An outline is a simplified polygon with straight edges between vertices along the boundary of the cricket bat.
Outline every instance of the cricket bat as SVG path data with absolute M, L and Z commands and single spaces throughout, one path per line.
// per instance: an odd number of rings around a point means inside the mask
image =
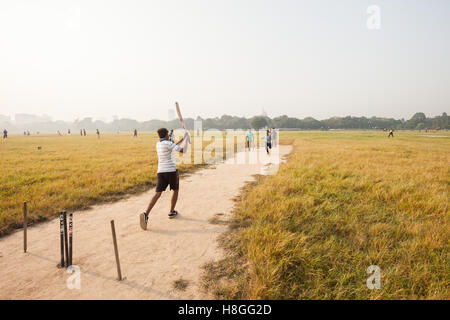
M 185 138 L 185 143 L 183 149 L 183 153 L 186 153 L 188 147 L 191 142 L 190 140 L 190 136 L 187 130 L 186 129 L 184 121 L 181 114 L 180 108 L 178 102 L 175 103 L 176 107 L 177 114 L 182 126 L 185 131 L 185 135 L 184 140 Z
M 175 103 L 176 107 L 177 114 L 183 128 L 184 129 L 186 130 L 185 124 L 181 114 L 180 108 L 178 102 Z

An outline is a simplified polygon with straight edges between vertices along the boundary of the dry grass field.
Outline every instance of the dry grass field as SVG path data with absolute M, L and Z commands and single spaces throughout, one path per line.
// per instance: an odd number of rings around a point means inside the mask
M 450 230 L 449 197 L 450 175 L 450 136 L 446 133 L 397 132 L 395 139 L 387 139 L 386 134 L 378 132 L 295 132 L 282 134 L 282 143 L 293 143 L 294 149 L 287 163 L 281 166 L 277 175 L 258 178 L 258 182 L 248 186 L 237 203 L 230 231 L 220 239 L 228 254 L 224 260 L 206 265 L 205 286 L 219 298 L 262 299 L 450 299 Z M 366 285 L 366 268 L 375 264 L 381 268 L 381 290 L 369 290 Z
M 248 185 L 237 202 L 229 233 L 223 234 L 221 242 L 228 254 L 224 260 L 206 265 L 205 286 L 219 298 L 270 299 L 450 299 L 450 215 L 448 210 L 450 178 L 450 135 L 446 132 L 433 133 L 397 132 L 395 139 L 389 139 L 381 132 L 336 131 L 332 132 L 282 132 L 281 143 L 294 145 L 294 150 L 276 175 L 257 178 L 256 182 Z M 157 161 L 155 150 L 156 133 L 145 133 L 134 139 L 128 134 L 105 134 L 99 139 L 93 135 L 87 137 L 46 135 L 24 137 L 14 135 L 0 143 L 0 236 L 22 225 L 21 208 L 24 200 L 29 203 L 29 221 L 36 222 L 55 216 L 59 210 L 78 210 L 99 203 L 116 200 L 148 189 L 155 185 Z M 371 264 L 381 267 L 381 290 L 370 290 L 366 287 L 367 269 Z M 180 165 L 180 172 L 193 171 L 195 165 Z
M 56 215 L 61 210 L 76 210 L 85 209 L 95 204 L 117 200 L 133 194 L 145 191 L 156 185 L 157 158 L 155 146 L 158 138 L 156 133 L 139 133 L 138 138 L 133 138 L 131 133 L 105 133 L 99 140 L 94 133 L 84 137 L 77 134 L 58 136 L 56 134 L 24 136 L 20 135 L 12 135 L 7 139 L 0 140 L 0 236 L 7 234 L 15 228 L 22 227 L 22 203 L 27 200 L 29 211 L 29 222 L 32 223 L 45 220 Z M 191 152 L 191 163 L 177 165 L 181 174 L 192 171 L 197 166 L 193 164 L 194 154 Z M 204 157 L 209 160 L 216 157 L 216 152 L 205 152 Z M 209 145 L 212 140 L 209 136 L 203 143 L 203 149 Z M 222 156 L 225 157 L 226 140 L 224 140 Z M 192 144 L 196 143 L 193 137 Z
M 0 236 L 21 225 L 22 217 L 21 209 L 23 201 L 28 201 L 30 222 L 36 222 L 55 216 L 59 210 L 77 210 L 87 208 L 93 204 L 117 200 L 127 195 L 144 191 L 155 185 L 156 181 L 157 159 L 155 149 L 157 133 L 141 133 L 138 138 L 133 138 L 131 134 L 103 134 L 99 140 L 94 134 L 83 137 L 75 134 L 70 136 L 43 135 L 26 137 L 14 134 L 6 140 L 0 141 Z M 179 170 L 183 173 L 193 169 L 194 165 L 180 165 Z M 38 151 L 38 145 L 43 148 Z

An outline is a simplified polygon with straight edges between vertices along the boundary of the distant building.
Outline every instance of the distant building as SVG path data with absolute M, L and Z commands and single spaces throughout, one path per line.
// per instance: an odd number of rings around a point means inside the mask
M 52 121 L 52 118 L 49 116 L 45 115 L 37 116 L 39 115 L 29 114 L 16 114 L 15 117 L 15 122 L 18 124 L 40 123 L 44 122 L 48 122 Z
M 36 115 L 26 114 L 16 114 L 15 117 L 15 122 L 18 124 L 25 124 L 30 123 L 37 122 L 38 117 Z
M 267 117 L 267 114 L 265 110 L 263 109 L 265 108 L 262 108 L 262 112 L 261 115 L 265 117 Z
M 10 116 L 0 115 L 0 122 L 10 122 L 11 120 Z

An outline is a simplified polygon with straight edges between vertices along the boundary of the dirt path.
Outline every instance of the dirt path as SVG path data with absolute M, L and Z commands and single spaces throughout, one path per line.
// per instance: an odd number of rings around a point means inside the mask
M 149 229 L 145 231 L 140 229 L 138 215 L 146 206 L 155 189 L 150 190 L 144 194 L 111 204 L 96 206 L 89 210 L 74 213 L 74 235 L 73 264 L 79 266 L 81 273 L 81 288 L 69 290 L 66 284 L 67 280 L 71 275 L 64 270 L 55 267 L 60 259 L 59 228 L 59 218 L 28 228 L 28 253 L 23 253 L 23 238 L 21 231 L 0 239 L 0 299 L 205 299 L 212 298 L 203 291 L 200 284 L 201 268 L 206 262 L 219 259 L 222 254 L 216 243 L 216 238 L 226 227 L 208 222 L 218 213 L 224 214 L 221 219 L 227 219 L 234 205 L 232 200 L 247 181 L 253 180 L 252 175 L 261 173 L 265 163 L 270 161 L 268 157 L 262 157 L 263 164 L 248 164 L 232 165 L 221 163 L 212 168 L 204 169 L 181 180 L 180 185 L 180 198 L 177 206 L 180 216 L 170 221 L 167 216 L 171 196 L 170 192 L 165 192 L 151 213 Z M 112 218 L 115 222 L 123 277 L 127 278 L 121 282 L 114 280 L 117 276 L 110 226 Z M 185 291 L 180 291 L 173 288 L 173 282 L 180 279 L 188 280 L 188 285 Z M 291 146 L 280 146 L 279 153 L 281 158 L 291 151 Z

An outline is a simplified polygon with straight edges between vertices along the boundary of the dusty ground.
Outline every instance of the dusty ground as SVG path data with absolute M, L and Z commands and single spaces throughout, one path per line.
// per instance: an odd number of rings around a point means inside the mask
M 167 216 L 171 196 L 169 192 L 164 193 L 150 215 L 150 224 L 147 231 L 140 230 L 138 214 L 144 210 L 154 190 L 111 204 L 96 206 L 89 210 L 74 213 L 74 235 L 73 264 L 81 269 L 81 289 L 68 289 L 67 281 L 71 275 L 64 269 L 58 269 L 56 265 L 60 259 L 59 228 L 59 218 L 35 225 L 28 229 L 28 252 L 23 254 L 23 236 L 21 231 L 0 239 L 0 299 L 207 299 L 211 297 L 202 290 L 200 282 L 202 267 L 206 262 L 219 259 L 222 253 L 216 243 L 216 237 L 227 228 L 217 224 L 213 224 L 208 221 L 217 214 L 223 214 L 220 219 L 227 219 L 233 207 L 233 199 L 246 182 L 253 179 L 252 175 L 263 173 L 267 163 L 271 160 L 263 155 L 261 164 L 245 164 L 233 165 L 222 163 L 183 178 L 180 183 L 180 195 L 177 209 L 180 213 L 179 217 L 170 220 Z M 116 281 L 117 274 L 110 225 L 111 219 L 115 221 L 122 272 L 126 280 Z M 174 282 L 181 279 L 186 280 L 188 284 L 184 292 L 173 288 Z M 280 146 L 278 154 L 282 157 L 291 151 L 291 146 Z

